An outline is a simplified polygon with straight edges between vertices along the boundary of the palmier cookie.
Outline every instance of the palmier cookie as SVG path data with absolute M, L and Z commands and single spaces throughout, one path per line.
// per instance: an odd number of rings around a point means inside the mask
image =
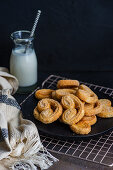
M 113 117 L 113 107 L 109 106 L 103 105 L 102 110 L 97 116 L 103 118 L 109 118 Z
M 84 85 L 80 85 L 78 91 L 77 89 L 76 95 L 83 101 L 87 103 L 95 103 L 98 99 L 97 95 L 88 87 Z
M 83 135 L 87 134 L 91 131 L 91 127 L 88 123 L 84 122 L 79 122 L 76 124 L 74 124 L 70 126 L 70 129 L 77 134 L 82 134 Z
M 59 89 L 55 91 L 55 95 L 58 100 L 61 100 L 62 97 L 68 94 L 76 94 L 76 90 L 72 89 Z
M 59 102 L 52 99 L 45 98 L 45 99 L 40 100 L 37 105 L 35 109 L 34 108 L 34 113 L 33 113 L 35 118 L 40 121 L 46 124 L 47 124 L 51 123 L 55 121 L 61 116 L 62 112 L 62 107 Z
M 61 102 L 64 107 L 64 102 L 66 97 L 66 101 L 68 99 L 69 99 L 69 103 L 70 101 L 70 97 L 72 98 L 75 103 L 75 108 L 70 108 L 64 111 L 62 115 L 62 121 L 67 124 L 71 125 L 76 123 L 78 122 L 83 118 L 84 114 L 84 106 L 81 101 L 80 101 L 78 97 L 77 97 L 72 94 L 68 94 L 70 95 L 65 96 L 63 96 Z M 69 96 L 68 97 L 67 99 L 67 96 Z
M 95 115 L 91 116 L 85 116 L 78 122 L 84 122 L 91 126 L 92 125 L 96 123 L 97 121 L 97 119 Z
M 62 105 L 64 109 L 76 108 L 75 107 L 75 102 L 72 96 L 68 95 L 66 95 L 62 97 L 61 102 Z
M 99 99 L 99 100 L 101 104 L 102 105 L 107 106 L 111 106 L 111 101 L 107 99 Z
M 47 98 L 51 98 L 51 93 L 55 90 L 49 89 L 40 89 L 39 91 L 38 89 L 35 93 L 35 97 L 40 100 L 40 99 Z
M 79 81 L 77 80 L 59 80 L 57 83 L 57 88 L 59 89 L 62 88 L 60 89 L 65 88 L 75 88 L 79 86 Z
M 96 103 L 90 104 L 86 103 L 84 106 L 85 114 L 85 116 L 90 116 L 99 114 L 102 110 L 102 106 L 98 100 Z

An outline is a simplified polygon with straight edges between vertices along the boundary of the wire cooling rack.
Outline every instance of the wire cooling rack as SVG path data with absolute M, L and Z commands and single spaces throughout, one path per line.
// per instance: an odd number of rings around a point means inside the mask
M 65 155 L 74 157 L 85 160 L 101 164 L 108 166 L 113 166 L 113 131 L 110 131 L 110 132 L 101 136 L 87 140 L 74 141 L 68 140 L 59 140 L 59 139 L 40 134 L 40 137 L 43 144 L 48 150 L 54 152 Z M 61 79 L 65 79 L 66 78 L 54 75 L 51 75 L 42 83 L 42 87 L 40 88 L 50 88 L 55 89 L 57 81 Z M 81 82 L 79 83 L 83 83 L 90 87 L 91 89 L 100 91 L 112 97 L 113 97 L 113 89 L 100 86 L 83 82 Z M 35 91 L 30 94 L 21 104 L 22 105 L 32 94 L 33 96 Z M 38 86 L 37 90 L 39 88 Z

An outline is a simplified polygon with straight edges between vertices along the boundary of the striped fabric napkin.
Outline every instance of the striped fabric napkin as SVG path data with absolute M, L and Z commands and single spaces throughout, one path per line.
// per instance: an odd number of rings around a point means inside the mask
M 36 170 L 38 166 L 42 169 L 48 169 L 53 163 L 57 161 L 57 159 L 51 155 L 41 143 L 38 131 L 34 123 L 29 120 L 24 119 L 23 120 L 20 106 L 12 95 L 13 94 L 17 91 L 18 87 L 18 81 L 15 77 L 8 73 L 8 70 L 5 68 L 0 68 L 0 170 L 5 170 L 9 169 L 16 170 Z

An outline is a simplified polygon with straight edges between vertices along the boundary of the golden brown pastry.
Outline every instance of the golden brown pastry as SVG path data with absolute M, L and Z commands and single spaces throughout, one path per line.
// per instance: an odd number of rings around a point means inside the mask
M 62 105 L 64 109 L 75 108 L 75 102 L 72 96 L 68 95 L 66 95 L 62 97 L 61 102 Z
M 82 134 L 83 135 L 88 134 L 91 130 L 91 126 L 88 124 L 84 122 L 85 123 L 81 122 L 76 123 L 78 124 L 74 124 L 70 126 L 71 130 L 77 134 Z
M 103 105 L 101 113 L 100 113 L 96 116 L 103 118 L 109 118 L 113 117 L 113 107 L 105 105 Z
M 59 89 L 55 91 L 56 94 L 56 98 L 59 100 L 61 100 L 62 97 L 68 94 L 76 94 L 76 90 L 72 89 Z
M 90 116 L 99 114 L 102 110 L 102 106 L 98 100 L 96 103 L 90 104 L 86 103 L 84 106 L 85 114 L 85 116 Z
M 73 124 L 79 122 L 79 119 L 80 121 L 83 116 L 82 112 L 81 114 L 78 114 L 76 109 L 74 109 L 70 108 L 70 109 L 65 110 L 63 114 L 62 115 L 62 119 L 61 120 L 66 124 L 72 125 Z
M 101 104 L 101 105 L 110 106 L 111 106 L 111 101 L 107 99 L 101 99 L 99 100 Z
M 39 89 L 41 90 L 37 90 L 35 93 L 35 97 L 40 100 L 40 99 L 47 98 L 51 98 L 51 95 L 54 90 L 50 89 Z
M 83 122 L 84 124 L 84 122 L 90 125 L 90 126 L 96 123 L 97 121 L 97 119 L 95 115 L 91 116 L 85 116 L 78 122 Z
M 65 88 L 75 88 L 79 86 L 79 81 L 77 80 L 59 80 L 57 83 L 57 88 L 59 89 L 62 88 L 60 89 Z
M 35 93 L 35 97 L 40 100 L 34 110 L 34 117 L 38 120 L 46 124 L 52 123 L 58 119 L 62 123 L 68 124 L 73 132 L 84 135 L 89 133 L 91 130 L 91 125 L 95 124 L 97 121 L 96 114 L 98 117 L 105 118 L 109 118 L 113 117 L 113 108 L 111 105 L 111 101 L 107 99 L 99 99 L 98 101 L 98 96 L 88 87 L 85 85 L 79 85 L 79 81 L 75 80 L 59 80 L 57 83 L 57 90 L 47 89 L 41 89 L 36 91 Z M 58 102 L 60 100 L 61 104 Z
M 78 91 L 77 89 L 76 95 L 83 101 L 87 103 L 95 103 L 98 99 L 97 95 L 88 87 L 87 86 L 82 84 L 81 86 L 80 84 Z
M 84 107 L 83 103 L 79 100 L 80 99 L 72 94 L 68 94 L 70 95 L 63 96 L 61 102 L 63 106 L 63 107 L 67 108 L 66 107 L 68 108 L 67 105 L 68 107 L 69 105 L 69 109 L 65 110 L 62 115 L 62 121 L 67 124 L 71 125 L 76 123 L 78 122 L 83 118 L 84 114 Z M 72 100 L 75 104 L 75 108 L 72 107 L 72 105 L 70 105 L 70 101 Z
M 37 108 L 39 112 L 42 112 L 44 110 L 52 108 L 51 107 L 50 102 L 47 101 L 50 101 L 46 98 L 44 99 L 39 101 L 37 105 Z
M 40 100 L 38 103 L 38 104 L 34 110 L 34 114 L 33 112 L 35 118 L 46 124 L 51 123 L 55 121 L 61 116 L 62 112 L 62 107 L 60 103 L 52 99 L 45 98 L 45 99 Z

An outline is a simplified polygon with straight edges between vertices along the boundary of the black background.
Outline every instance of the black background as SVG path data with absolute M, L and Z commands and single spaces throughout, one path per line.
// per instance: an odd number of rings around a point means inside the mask
M 31 0 L 33 1 L 27 0 L 9 0 L 5 1 L 1 0 L 0 5 L 0 59 L 0 66 L 4 66 L 9 67 L 9 60 L 12 47 L 13 43 L 10 39 L 10 35 L 13 31 L 26 29 L 27 30 L 31 30 L 37 11 L 39 8 L 42 12 L 38 26 L 35 33 L 35 39 L 34 43 L 35 49 L 37 55 L 39 66 L 39 71 L 51 71 L 51 73 L 54 71 L 65 71 L 69 72 L 74 71 L 113 71 L 113 0 Z

